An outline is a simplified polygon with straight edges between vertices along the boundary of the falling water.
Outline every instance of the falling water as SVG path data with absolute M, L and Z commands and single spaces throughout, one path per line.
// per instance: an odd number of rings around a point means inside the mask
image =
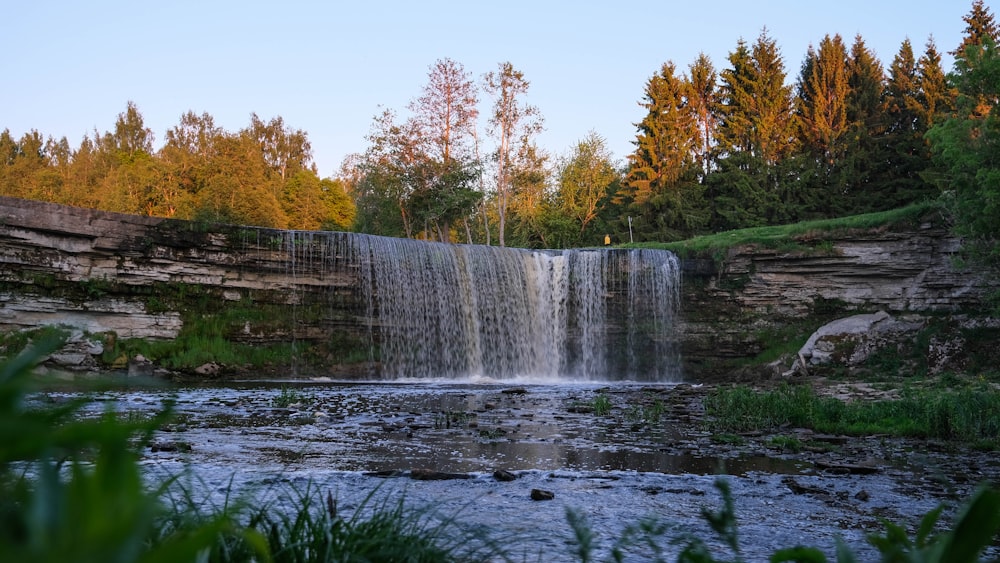
M 261 230 L 244 234 L 244 249 L 260 266 L 279 260 L 289 281 L 287 297 L 293 328 L 298 326 L 296 307 L 304 297 L 302 287 L 331 287 L 328 298 L 331 310 L 342 311 L 347 300 L 360 307 L 353 321 L 339 313 L 329 330 L 362 324 L 367 330 L 370 376 L 385 379 L 485 379 L 544 381 L 679 381 L 680 361 L 675 329 L 680 287 L 679 262 L 671 252 L 645 249 L 538 251 L 474 245 L 456 245 L 349 233 Z M 345 283 L 351 286 L 352 298 L 343 295 Z
M 468 245 L 454 245 L 363 235 L 351 235 L 348 243 L 358 267 L 360 283 L 377 352 L 380 376 L 387 379 L 486 378 L 492 379 L 678 381 L 679 357 L 674 330 L 679 298 L 679 264 L 673 253 L 647 249 L 540 251 Z

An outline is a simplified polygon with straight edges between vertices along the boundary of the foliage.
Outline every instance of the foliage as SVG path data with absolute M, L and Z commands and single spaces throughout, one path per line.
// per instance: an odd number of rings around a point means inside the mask
M 982 486 L 965 504 L 958 513 L 952 528 L 935 534 L 934 529 L 942 512 L 941 508 L 933 510 L 924 516 L 918 527 L 916 537 L 912 539 L 907 536 L 905 527 L 885 521 L 886 533 L 882 536 L 871 534 L 868 539 L 880 552 L 884 562 L 969 563 L 977 562 L 983 549 L 990 545 L 1000 526 L 1000 491 Z
M 510 62 L 500 63 L 497 71 L 488 73 L 484 77 L 485 89 L 494 99 L 493 111 L 489 118 L 489 131 L 496 138 L 497 147 L 491 158 L 495 166 L 497 227 L 499 246 L 506 246 L 507 209 L 519 196 L 518 191 L 527 187 L 519 180 L 524 172 L 533 166 L 532 150 L 533 138 L 542 130 L 542 120 L 537 107 L 522 102 L 521 98 L 527 94 L 529 84 L 521 71 L 516 70 Z
M 304 405 L 312 402 L 312 399 L 297 389 L 282 386 L 278 395 L 272 399 L 272 406 L 280 408 L 286 408 L 292 405 Z
M 885 533 L 868 534 L 868 542 L 879 551 L 883 563 L 975 563 L 1000 530 L 1000 491 L 981 486 L 957 513 L 950 529 L 936 530 L 943 506 L 932 510 L 922 518 L 913 537 L 908 536 L 904 526 L 885 521 Z M 725 555 L 720 555 L 705 538 L 689 532 L 672 535 L 673 527 L 656 517 L 646 518 L 637 523 L 626 526 L 617 537 L 610 549 L 611 560 L 617 562 L 636 559 L 662 562 L 667 561 L 665 542 L 680 548 L 676 559 L 677 563 L 738 563 L 744 561 L 739 540 L 739 525 L 733 496 L 727 479 L 720 477 L 714 481 L 721 498 L 721 505 L 716 509 L 707 506 L 702 508 L 701 515 L 717 539 L 724 547 Z M 585 517 L 575 510 L 567 509 L 566 516 L 573 534 L 572 545 L 576 556 L 582 563 L 592 561 L 599 541 Z M 825 563 L 830 560 L 820 549 L 799 545 L 775 550 L 769 559 L 772 563 Z M 859 556 L 848 546 L 838 539 L 833 560 L 839 563 L 856 563 Z
M 223 531 L 231 530 L 231 522 L 223 516 L 203 521 L 201 525 L 156 537 L 163 509 L 155 494 L 147 492 L 136 462 L 136 448 L 144 445 L 170 414 L 169 405 L 158 417 L 141 421 L 122 421 L 112 411 L 95 420 L 78 420 L 76 416 L 83 403 L 79 401 L 44 409 L 30 408 L 25 404 L 31 367 L 40 357 L 57 349 L 61 342 L 58 338 L 35 341 L 29 350 L 0 366 L 0 491 L 0 554 L 9 561 L 169 561 L 192 560 Z
M 604 207 L 614 198 L 620 187 L 621 176 L 614 164 L 605 140 L 593 131 L 577 144 L 572 153 L 561 161 L 558 166 L 558 186 L 556 196 L 556 206 L 562 215 L 572 222 L 577 231 L 572 246 L 586 245 L 589 240 L 593 244 L 597 244 L 598 235 L 593 228 Z
M 592 407 L 593 411 L 596 416 L 605 416 L 610 413 L 612 405 L 609 397 L 603 393 L 597 395 L 592 401 Z
M 955 103 L 955 111 L 950 117 L 936 124 L 928 133 L 936 159 L 944 169 L 943 182 L 947 197 L 945 201 L 955 218 L 955 230 L 966 238 L 966 247 L 977 260 L 995 269 L 1000 267 L 1000 228 L 996 219 L 1000 214 L 1000 162 L 996 159 L 1000 151 L 1000 109 L 996 106 L 1000 95 L 1000 59 L 994 38 L 986 37 L 981 45 L 970 45 L 956 61 L 956 71 L 948 77 L 960 93 Z
M 320 179 L 312 162 L 312 146 L 305 131 L 288 126 L 280 116 L 265 120 L 253 114 L 248 126 L 234 133 L 220 129 L 209 114 L 185 113 L 157 151 L 137 105 L 130 101 L 110 132 L 85 136 L 78 147 L 31 130 L 18 139 L 0 130 L 0 194 L 131 213 L 293 229 L 353 229 L 374 234 L 425 238 L 539 247 L 598 246 L 608 234 L 613 240 L 670 241 L 702 234 L 885 210 L 944 197 L 955 213 L 957 230 L 984 259 L 996 261 L 995 233 L 981 232 L 996 214 L 994 183 L 996 80 L 994 46 L 998 33 L 993 14 L 981 0 L 973 0 L 961 45 L 953 51 L 955 67 L 946 80 L 940 54 L 931 38 L 920 55 L 906 38 L 885 70 L 859 34 L 849 50 L 840 35 L 825 35 L 805 55 L 795 83 L 788 81 L 784 55 L 765 27 L 753 43 L 739 39 L 719 71 L 703 53 L 683 71 L 672 61 L 661 63 L 638 96 L 646 113 L 636 125 L 635 148 L 622 170 L 607 151 L 595 155 L 593 134 L 568 149 L 571 154 L 551 167 L 548 152 L 535 144 L 542 117 L 526 100 L 528 80 L 509 63 L 501 63 L 478 84 L 457 60 L 443 58 L 430 65 L 427 82 L 408 107 L 412 115 L 398 123 L 391 108 L 376 116 L 366 150 L 346 158 L 337 178 Z M 492 97 L 486 136 L 477 132 L 480 88 Z
M 638 243 L 633 246 L 648 248 L 663 248 L 685 256 L 693 254 L 717 254 L 730 248 L 745 245 L 757 245 L 768 248 L 783 246 L 789 249 L 808 250 L 811 246 L 810 241 L 823 241 L 824 237 L 831 237 L 837 233 L 855 230 L 890 229 L 900 225 L 910 225 L 932 212 L 939 210 L 939 205 L 932 203 L 919 203 L 892 210 L 828 219 L 805 221 L 784 225 L 755 227 L 722 232 L 716 234 L 701 236 L 673 243 Z M 796 244 L 796 240 L 802 241 Z
M 283 228 L 317 228 L 325 223 L 348 226 L 354 206 L 340 184 L 328 183 L 317 188 L 319 178 L 312 163 L 311 147 L 306 132 L 288 127 L 280 117 L 265 121 L 252 114 L 250 126 L 237 132 L 227 132 L 216 126 L 211 115 L 186 112 L 177 125 L 166 132 L 164 145 L 158 151 L 153 149 L 154 134 L 146 125 L 136 103 L 129 101 L 125 111 L 118 116 L 113 131 L 85 136 L 78 148 L 72 149 L 66 139 L 45 141 L 36 130 L 15 141 L 6 130 L 0 134 L 0 152 L 8 156 L 0 162 L 0 194 L 127 213 Z
M 57 338 L 34 340 L 28 350 L 0 365 L 0 553 L 4 561 L 114 561 L 119 562 L 228 561 L 445 561 L 486 560 L 503 554 L 487 537 L 459 529 L 453 518 L 438 518 L 427 512 L 405 509 L 402 503 L 378 502 L 374 490 L 348 518 L 338 513 L 335 501 L 311 486 L 304 491 L 290 489 L 269 502 L 234 501 L 227 492 L 226 503 L 217 507 L 202 499 L 175 477 L 149 487 L 139 469 L 138 453 L 172 414 L 169 403 L 156 417 L 123 417 L 111 411 L 95 419 L 80 416 L 86 399 L 49 407 L 28 404 L 32 367 L 38 359 L 59 348 L 63 340 Z
M 784 384 L 772 390 L 759 391 L 743 386 L 720 388 L 704 399 L 708 427 L 717 432 L 769 431 L 785 425 L 808 428 L 827 433 L 857 434 L 882 434 L 928 438 L 994 447 L 1000 446 L 1000 392 L 985 384 L 957 389 L 907 389 L 899 399 L 885 399 L 845 402 L 837 398 L 820 396 L 810 386 Z

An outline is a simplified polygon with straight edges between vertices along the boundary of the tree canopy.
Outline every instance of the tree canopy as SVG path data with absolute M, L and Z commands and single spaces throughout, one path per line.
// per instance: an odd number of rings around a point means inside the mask
M 752 42 L 739 38 L 720 67 L 703 53 L 685 67 L 667 59 L 636 90 L 641 116 L 635 127 L 634 148 L 621 163 L 607 150 L 607 140 L 592 132 L 564 151 L 549 151 L 536 143 L 544 121 L 540 109 L 530 103 L 529 78 L 511 62 L 502 62 L 476 80 L 458 61 L 444 57 L 429 66 L 426 81 L 405 108 L 385 108 L 375 116 L 363 150 L 347 158 L 335 178 L 318 177 L 307 131 L 290 126 L 279 116 L 266 119 L 251 113 L 246 128 L 225 132 L 208 113 L 187 112 L 163 135 L 160 149 L 136 104 L 130 100 L 109 131 L 88 133 L 77 146 L 32 130 L 17 138 L 0 130 L 0 194 L 131 213 L 298 229 L 347 229 L 383 235 L 529 247 L 594 245 L 605 240 L 673 240 L 716 231 L 881 210 L 943 197 L 954 211 L 959 231 L 988 246 L 995 241 L 995 211 L 996 106 L 1000 96 L 995 55 L 999 27 L 983 0 L 973 0 L 965 18 L 963 41 L 953 49 L 954 69 L 948 73 L 932 37 L 917 52 L 907 38 L 884 65 L 859 34 L 848 43 L 838 34 L 826 34 L 804 53 L 795 73 L 789 77 L 785 55 L 765 27 Z

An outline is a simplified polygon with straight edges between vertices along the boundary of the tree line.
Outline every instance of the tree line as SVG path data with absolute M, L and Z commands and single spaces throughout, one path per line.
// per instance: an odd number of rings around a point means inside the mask
M 16 141 L 6 129 L 0 133 L 0 194 L 118 212 L 279 228 L 348 230 L 354 223 L 354 206 L 340 180 L 318 178 L 306 132 L 286 126 L 280 117 L 265 121 L 253 114 L 247 127 L 230 133 L 215 125 L 211 115 L 186 112 L 177 124 L 166 132 L 164 144 L 157 152 L 153 148 L 154 137 L 134 102 L 129 102 L 125 111 L 118 116 L 113 131 L 85 135 L 78 147 L 72 149 L 65 137 L 58 141 L 31 130 Z
M 113 131 L 85 136 L 78 149 L 31 131 L 18 140 L 0 132 L 0 193 L 116 211 L 297 229 L 332 229 L 449 241 L 532 247 L 565 247 L 601 244 L 608 233 L 614 241 L 674 240 L 704 233 L 882 210 L 944 196 L 962 224 L 971 225 L 996 199 L 994 145 L 998 76 L 995 50 L 998 34 L 994 16 L 981 0 L 974 0 L 949 74 L 942 67 L 942 54 L 929 38 L 918 55 L 906 39 L 886 69 L 861 37 L 825 36 L 807 52 L 795 76 L 790 75 L 778 45 L 765 28 L 752 43 L 740 39 L 720 71 L 704 53 L 683 70 L 669 60 L 645 83 L 640 102 L 646 113 L 637 125 L 633 152 L 617 162 L 601 136 L 591 132 L 562 155 L 553 155 L 536 144 L 544 117 L 527 100 L 530 82 L 508 61 L 477 79 L 455 60 L 441 59 L 430 66 L 427 82 L 402 114 L 391 108 L 374 117 L 365 150 L 346 158 L 336 178 L 318 178 L 306 132 L 286 126 L 280 117 L 265 121 L 252 114 L 249 126 L 232 134 L 215 126 L 210 115 L 184 114 L 157 151 L 134 102 L 119 116 Z

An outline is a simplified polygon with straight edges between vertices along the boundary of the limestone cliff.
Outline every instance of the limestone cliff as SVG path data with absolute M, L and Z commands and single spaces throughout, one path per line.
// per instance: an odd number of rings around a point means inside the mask
M 795 250 L 784 251 L 747 245 L 731 248 L 722 257 L 687 260 L 688 274 L 685 278 L 684 309 L 685 358 L 690 371 L 704 377 L 734 375 L 733 366 L 746 365 L 749 359 L 777 344 L 775 340 L 803 343 L 811 332 L 832 319 L 858 313 L 883 311 L 899 314 L 929 315 L 941 319 L 984 315 L 983 298 L 1000 284 L 982 271 L 960 265 L 960 240 L 950 234 L 936 214 L 909 226 L 836 233 L 814 240 L 803 240 Z M 782 364 L 773 366 L 776 374 L 789 366 Z M 763 371 L 750 368 L 749 373 L 759 376 Z
M 328 365 L 342 364 L 359 351 L 344 351 L 371 329 L 364 314 L 356 276 L 336 252 L 317 257 L 286 231 L 214 225 L 113 213 L 0 197 L 0 332 L 62 322 L 93 333 L 113 333 L 117 338 L 176 339 L 200 311 L 241 310 L 241 316 L 229 318 L 220 337 L 253 345 L 323 341 L 327 344 L 311 352 Z M 906 230 L 854 232 L 825 239 L 822 245 L 787 252 L 751 247 L 732 248 L 722 257 L 687 257 L 684 264 L 682 344 L 686 378 L 693 380 L 720 376 L 781 338 L 805 340 L 809 332 L 837 315 L 884 310 L 893 312 L 954 313 L 973 311 L 997 281 L 955 265 L 959 243 L 941 224 L 930 220 Z

